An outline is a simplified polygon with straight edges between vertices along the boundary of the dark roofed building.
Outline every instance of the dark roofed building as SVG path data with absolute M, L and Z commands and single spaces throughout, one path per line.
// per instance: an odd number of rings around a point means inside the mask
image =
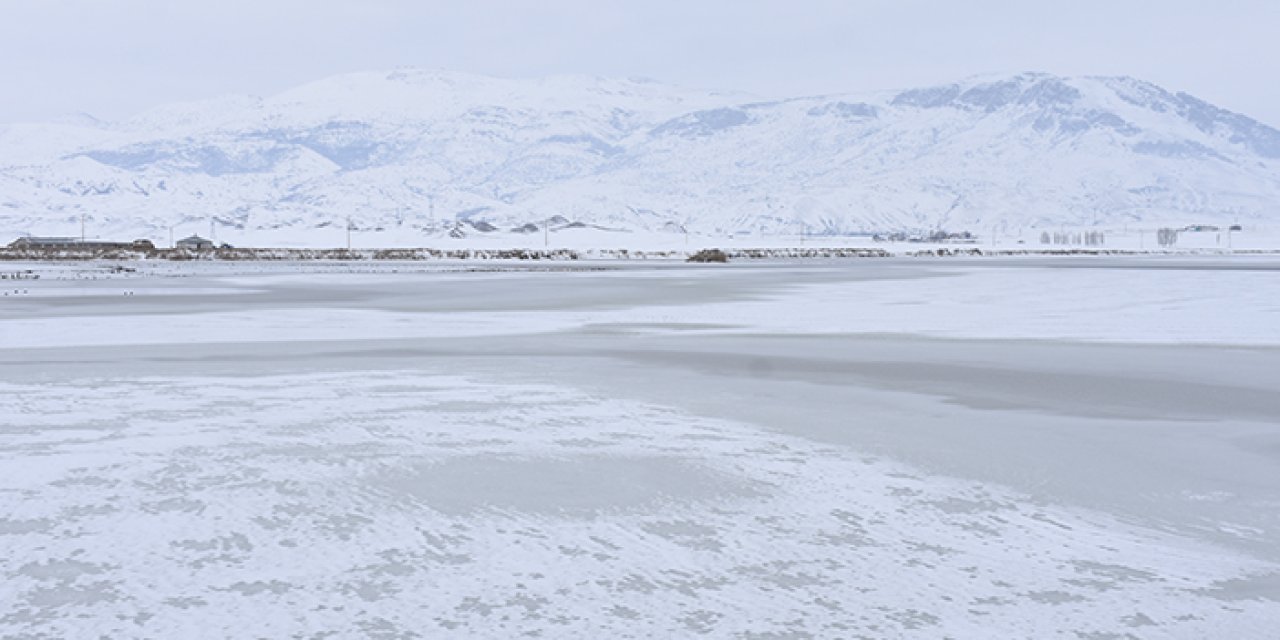
M 41 237 L 29 236 L 18 238 L 9 244 L 9 248 L 22 249 L 49 249 L 76 248 L 81 245 L 81 240 L 77 238 L 65 237 Z
M 28 236 L 16 239 L 7 246 L 12 249 L 39 250 L 72 250 L 89 251 L 123 249 L 130 249 L 142 251 L 151 251 L 156 248 L 151 241 L 146 239 L 138 239 L 131 242 L 118 242 L 95 240 L 82 240 L 78 238 L 66 237 L 44 237 Z

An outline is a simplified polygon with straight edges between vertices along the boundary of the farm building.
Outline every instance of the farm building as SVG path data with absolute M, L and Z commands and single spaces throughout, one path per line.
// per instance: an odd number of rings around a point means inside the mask
M 195 235 L 176 241 L 176 247 L 181 249 L 198 250 L 210 250 L 214 248 L 214 243 L 210 240 Z
M 140 239 L 129 242 L 121 242 L 94 240 L 84 240 L 68 237 L 50 237 L 24 236 L 15 240 L 7 246 L 11 249 L 40 250 L 99 250 L 128 249 L 144 251 L 150 251 L 156 248 L 150 240 Z

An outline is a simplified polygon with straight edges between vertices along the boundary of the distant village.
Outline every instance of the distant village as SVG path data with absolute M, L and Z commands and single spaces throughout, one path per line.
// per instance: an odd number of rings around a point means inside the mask
M 318 249 L 233 247 L 195 234 L 172 242 L 169 248 L 157 247 L 152 240 L 114 241 L 82 237 L 27 236 L 19 237 L 0 250 L 0 261 L 27 260 L 161 259 L 168 260 L 396 260 L 463 259 L 573 260 L 581 258 L 579 251 L 567 249 L 396 248 L 368 249 L 337 248 Z M 1062 231 L 1040 233 L 1040 245 L 1049 247 L 1036 250 L 1017 248 L 1004 252 L 1059 254 L 1070 252 L 1119 253 L 1133 249 L 1104 250 L 1108 237 L 1101 231 L 1070 232 Z M 840 247 L 776 248 L 738 249 L 723 253 L 724 257 L 763 258 L 837 257 L 883 257 L 891 254 L 881 249 Z M 870 236 L 876 242 L 978 245 L 980 237 L 968 231 L 954 232 L 938 230 L 930 233 L 893 232 Z M 1220 232 L 1224 228 L 1213 225 L 1194 224 L 1176 228 L 1159 228 L 1148 241 L 1143 230 L 1139 230 L 1139 251 L 1147 248 L 1171 249 L 1178 246 L 1180 233 Z M 609 256 L 625 258 L 677 257 L 700 261 L 706 252 L 696 253 L 672 250 L 602 250 L 588 252 L 598 257 Z M 928 249 L 902 254 L 907 255 L 999 254 L 999 249 L 975 249 Z M 1244 230 L 1238 223 L 1226 227 L 1227 247 L 1231 246 L 1230 233 Z M 1017 245 L 1027 244 L 1018 238 Z

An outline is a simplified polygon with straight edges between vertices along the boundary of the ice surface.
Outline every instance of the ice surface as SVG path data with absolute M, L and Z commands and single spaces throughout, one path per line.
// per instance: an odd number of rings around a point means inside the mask
M 55 283 L 32 289 L 34 297 L 82 297 L 86 303 L 60 318 L 10 316 L 1 320 L 0 346 L 14 347 L 347 339 L 360 336 L 436 338 L 550 332 L 596 326 L 703 328 L 706 332 L 728 331 L 797 334 L 894 333 L 973 338 L 1058 339 L 1130 343 L 1280 345 L 1280 271 L 1275 260 L 1238 260 L 1230 270 L 1210 262 L 1120 259 L 1112 262 L 961 262 L 942 265 L 842 263 L 839 267 L 813 268 L 811 278 L 774 282 L 765 274 L 750 296 L 691 287 L 695 282 L 670 270 L 629 269 L 608 277 L 627 283 L 626 273 L 640 273 L 651 279 L 673 273 L 663 286 L 686 290 L 638 307 L 616 294 L 593 298 L 557 291 L 558 306 L 540 304 L 518 285 L 509 285 L 502 274 L 439 274 L 426 285 L 412 274 L 337 274 L 324 277 L 330 285 L 342 285 L 344 300 L 327 300 L 308 291 L 304 275 L 281 274 L 221 279 L 204 288 L 129 281 L 91 288 Z M 184 296 L 192 311 L 153 322 L 156 309 L 143 299 L 115 305 L 125 294 Z M 205 303 L 206 295 L 244 293 L 237 305 Z M 593 280 L 590 272 L 561 274 L 568 287 Z M 772 269 L 746 265 L 735 274 L 769 273 Z M 721 272 L 698 273 L 699 281 L 719 282 Z M 104 301 L 112 313 L 95 317 L 91 311 Z M 527 273 L 523 280 L 545 284 L 539 273 Z M 132 330 L 140 320 L 148 322 L 148 331 Z M 691 296 L 704 296 L 703 304 L 688 304 Z
M 945 269 L 904 263 L 490 274 L 423 273 L 374 276 L 204 274 L 194 264 L 188 277 L 66 282 L 66 296 L 9 298 L 0 303 L 0 545 L 0 635 L 69 637 L 513 635 L 655 637 L 1264 637 L 1280 624 L 1277 420 L 1273 271 L 1206 269 L 1216 263 L 1098 263 L 1099 270 L 1040 264 Z M 1209 317 L 1200 296 L 1231 306 L 1234 323 Z M 124 297 L 110 291 L 161 289 L 178 283 L 178 294 Z

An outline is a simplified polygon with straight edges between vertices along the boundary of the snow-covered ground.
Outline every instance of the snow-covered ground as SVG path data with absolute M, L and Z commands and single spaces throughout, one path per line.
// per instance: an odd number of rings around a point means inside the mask
M 86 279 L 86 266 L 28 265 L 49 277 L 12 282 L 0 305 L 0 545 L 0 636 L 109 637 L 432 637 L 440 635 L 578 637 L 1267 637 L 1280 621 L 1280 259 L 1202 258 L 989 259 L 970 261 L 871 260 L 715 265 L 586 263 L 475 273 L 447 265 L 354 265 L 240 265 L 189 263 Z

